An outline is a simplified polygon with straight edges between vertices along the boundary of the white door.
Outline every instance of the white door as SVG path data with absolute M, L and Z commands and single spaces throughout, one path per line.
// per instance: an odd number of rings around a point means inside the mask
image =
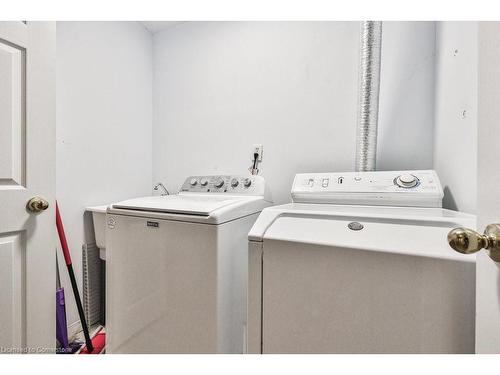
M 483 230 L 489 223 L 500 223 L 500 87 L 500 22 L 480 22 L 478 32 L 478 143 L 478 229 Z M 477 300 L 476 325 L 476 352 L 481 353 L 500 353 L 500 263 L 493 261 L 488 255 L 487 251 L 482 251 L 478 254 L 477 263 L 477 289 L 476 296 Z
M 500 22 L 479 22 L 478 29 L 478 151 L 477 177 L 470 175 L 467 170 L 463 170 L 464 178 L 477 178 L 478 201 L 477 214 L 478 218 L 477 227 L 481 233 L 489 224 L 500 224 Z M 448 238 L 453 246 L 464 252 L 476 252 L 482 245 L 492 250 L 480 250 L 477 255 L 476 272 L 476 353 L 500 353 L 500 226 L 490 226 L 489 240 L 474 231 L 467 231 L 457 230 Z
M 55 203 L 55 24 L 51 22 L 14 22 L 0 22 L 0 353 L 17 352 L 21 350 L 32 352 L 47 352 L 55 347 Z M 34 197 L 42 198 L 32 201 L 31 210 L 27 206 L 28 201 Z M 45 211 L 45 199 L 49 205 Z

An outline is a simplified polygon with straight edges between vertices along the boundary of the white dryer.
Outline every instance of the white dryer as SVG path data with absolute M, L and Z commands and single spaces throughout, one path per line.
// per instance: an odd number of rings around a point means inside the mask
M 243 352 L 246 315 L 247 240 L 248 232 L 262 209 L 271 204 L 263 178 L 259 176 L 194 176 L 186 179 L 179 194 L 132 199 L 111 205 L 107 210 L 106 220 L 107 276 L 106 324 L 108 353 L 239 353 Z
M 265 208 L 249 234 L 249 272 L 248 351 L 252 353 L 474 353 L 475 286 L 475 258 L 456 253 L 447 244 L 447 231 L 458 226 L 475 227 L 475 216 L 440 208 L 443 192 L 435 171 L 407 171 L 401 172 L 320 173 L 296 175 L 292 189 L 293 204 Z

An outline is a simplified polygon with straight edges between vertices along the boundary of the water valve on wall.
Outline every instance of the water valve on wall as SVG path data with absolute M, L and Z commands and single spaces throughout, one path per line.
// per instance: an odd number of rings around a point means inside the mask
M 258 166 L 258 165 L 262 160 L 263 149 L 263 145 L 261 144 L 254 144 L 253 147 L 253 157 L 252 164 L 249 169 L 249 170 L 252 175 L 257 175 L 259 171 Z

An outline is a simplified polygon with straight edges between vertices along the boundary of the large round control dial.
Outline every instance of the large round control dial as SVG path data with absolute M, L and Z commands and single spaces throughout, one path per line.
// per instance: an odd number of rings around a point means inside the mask
M 409 174 L 403 174 L 399 176 L 398 176 L 395 181 L 396 185 L 403 188 L 411 188 L 417 186 L 419 182 L 418 178 L 413 175 Z
M 247 188 L 251 186 L 252 182 L 250 178 L 245 178 L 243 182 L 243 185 Z
M 203 186 L 207 186 L 208 184 L 208 179 L 204 178 L 203 177 L 200 181 L 200 184 Z
M 224 184 L 224 180 L 221 178 L 217 178 L 214 182 L 214 186 L 217 188 L 221 188 Z
M 231 185 L 234 189 L 235 188 L 239 185 L 239 182 L 237 178 L 233 178 L 231 181 Z
M 192 186 L 196 186 L 198 182 L 199 181 L 195 178 L 192 178 L 190 181 L 190 185 Z

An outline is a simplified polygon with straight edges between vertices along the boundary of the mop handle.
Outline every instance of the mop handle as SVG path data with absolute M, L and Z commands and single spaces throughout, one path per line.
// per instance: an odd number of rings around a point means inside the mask
M 76 280 L 72 266 L 72 263 L 68 245 L 67 242 L 61 217 L 58 206 L 57 201 L 56 202 L 56 224 L 59 237 L 65 260 L 70 278 L 71 283 L 82 327 L 83 331 L 88 352 L 91 353 L 93 350 L 93 346 L 92 342 L 90 338 L 89 331 L 85 317 L 82 304 L 77 285 Z
M 64 257 L 66 265 L 69 266 L 72 264 L 69 248 L 66 237 L 60 213 L 57 202 L 56 200 L 56 224 L 59 237 Z

